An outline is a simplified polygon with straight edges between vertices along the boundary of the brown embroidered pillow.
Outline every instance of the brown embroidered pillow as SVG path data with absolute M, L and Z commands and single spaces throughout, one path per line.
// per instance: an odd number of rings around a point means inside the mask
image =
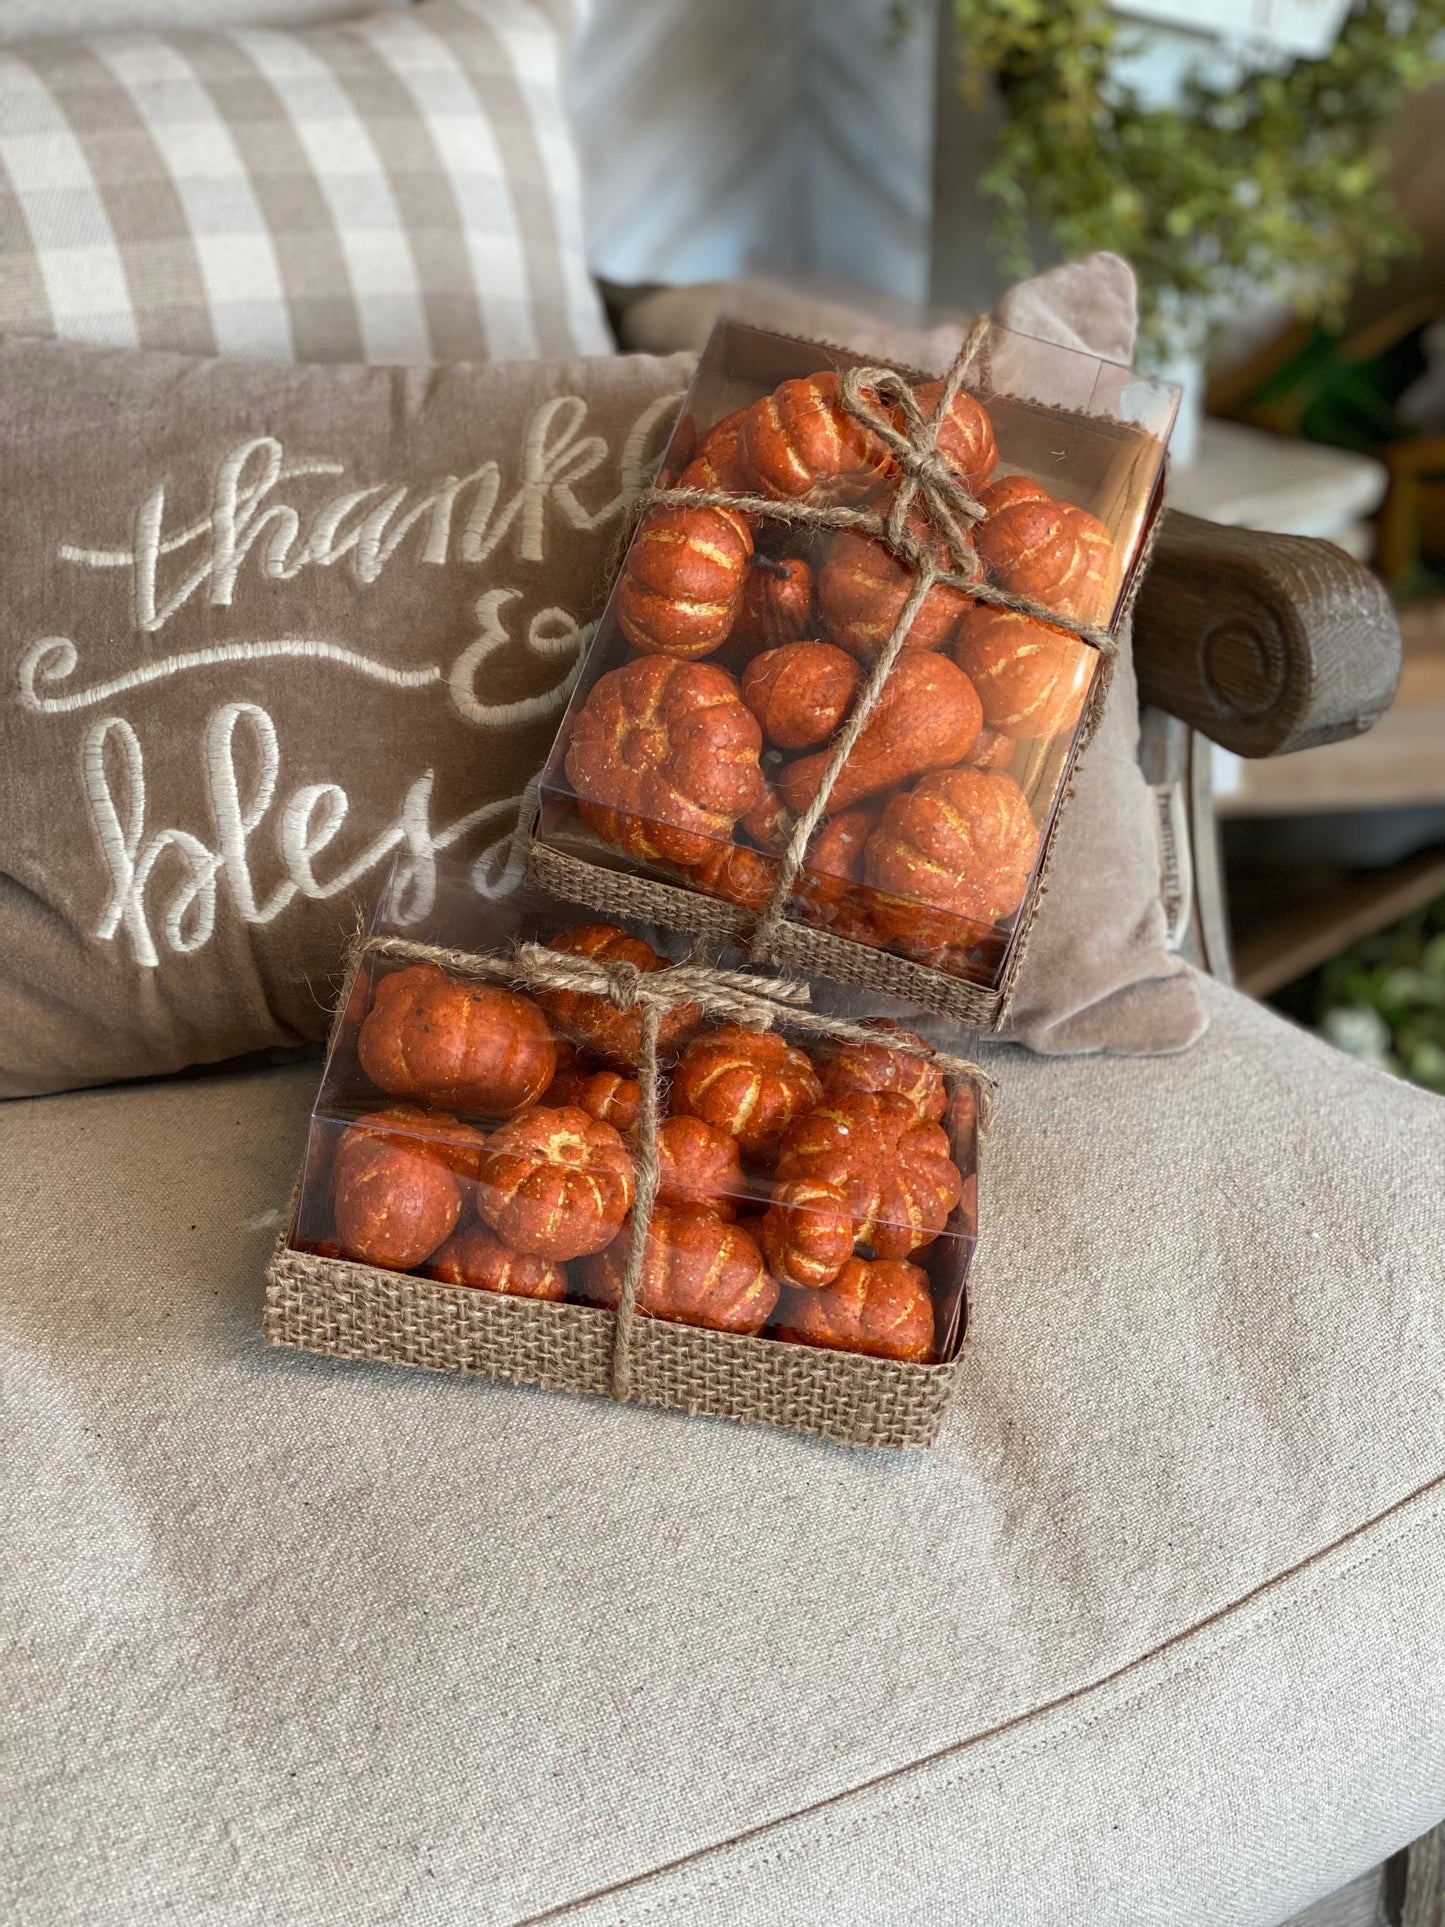
M 442 370 L 265 365 L 13 341 L 0 343 L 0 537 L 6 702 L 0 809 L 0 1095 L 18 1096 L 166 1071 L 323 1035 L 344 942 L 400 849 L 418 910 L 426 905 L 437 851 L 467 854 L 481 894 L 504 888 L 519 796 L 548 749 L 589 622 L 599 610 L 619 519 L 665 437 L 691 369 L 690 357 L 463 364 Z

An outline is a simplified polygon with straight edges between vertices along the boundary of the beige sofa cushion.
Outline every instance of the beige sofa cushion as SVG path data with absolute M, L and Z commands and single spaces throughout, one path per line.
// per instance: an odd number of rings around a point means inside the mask
M 1437 1819 L 1445 1802 L 1445 1298 L 1440 1287 L 1445 1105 L 1338 1056 L 1226 990 L 1207 988 L 1213 1026 L 1194 1053 L 1141 1063 L 1005 1059 L 1005 1105 L 987 1169 L 971 1364 L 937 1452 L 902 1460 L 704 1420 L 268 1351 L 259 1336 L 260 1274 L 299 1149 L 314 1067 L 37 1100 L 0 1111 L 4 1551 L 0 1551 L 0 1788 L 10 1914 L 20 1927 L 140 1927 L 162 1918 L 235 1927 L 699 1923 L 712 1927 L 1264 1927 L 1344 1883 Z

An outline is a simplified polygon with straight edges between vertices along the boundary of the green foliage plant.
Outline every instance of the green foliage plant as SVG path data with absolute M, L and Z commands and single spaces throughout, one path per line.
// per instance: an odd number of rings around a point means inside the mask
M 1166 349 L 1190 320 L 1266 296 L 1286 296 L 1303 312 L 1333 323 L 1356 276 L 1378 274 L 1413 238 L 1397 212 L 1388 184 L 1386 138 L 1405 97 L 1444 73 L 1445 0 L 1355 0 L 1332 49 L 1323 57 L 1263 65 L 1215 57 L 1188 73 L 1170 104 L 1155 104 L 1126 76 L 1142 32 L 1100 0 L 953 0 L 965 96 L 975 99 L 996 80 L 1006 109 L 997 152 L 980 185 L 999 204 L 995 240 L 1010 272 L 1032 272 L 1031 228 L 1042 226 L 1064 258 L 1108 248 L 1130 260 L 1139 276 L 1145 339 Z

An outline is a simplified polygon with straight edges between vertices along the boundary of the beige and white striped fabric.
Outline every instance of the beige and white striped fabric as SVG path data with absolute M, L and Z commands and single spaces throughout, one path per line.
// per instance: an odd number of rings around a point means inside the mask
M 415 7 L 306 28 L 198 30 L 41 40 L 0 49 L 0 333 L 50 335 L 91 344 L 277 360 L 412 363 L 606 353 L 613 347 L 584 255 L 579 174 L 564 98 L 563 69 L 571 22 L 566 0 L 427 0 Z

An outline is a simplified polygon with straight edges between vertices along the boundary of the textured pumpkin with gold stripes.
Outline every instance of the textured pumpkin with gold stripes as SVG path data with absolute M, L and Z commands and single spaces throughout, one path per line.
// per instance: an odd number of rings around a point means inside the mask
M 616 617 L 626 639 L 644 653 L 691 659 L 705 657 L 721 646 L 733 628 L 742 597 L 747 565 L 754 548 L 747 518 L 734 510 L 707 506 L 655 508 L 643 518 L 628 549 L 617 590 Z M 682 476 L 682 486 L 712 486 L 693 464 Z
M 758 1244 L 744 1229 L 709 1212 L 678 1211 L 665 1206 L 655 1209 L 647 1229 L 636 1307 L 643 1315 L 718 1330 L 751 1334 L 763 1328 L 777 1303 L 779 1287 L 767 1271 Z M 632 1234 L 630 1222 L 609 1249 L 581 1268 L 580 1289 L 589 1302 L 614 1309 L 618 1302 Z
M 786 381 L 751 406 L 742 424 L 739 447 L 746 483 L 760 493 L 781 500 L 806 500 L 822 503 L 856 503 L 876 494 L 897 469 L 885 444 L 847 412 L 840 401 L 838 376 L 830 370 Z
M 506 1115 L 535 1101 L 548 1086 L 556 1068 L 556 1047 L 542 1012 L 532 998 L 508 989 L 453 977 L 433 963 L 423 961 L 379 979 L 358 1037 L 358 1053 L 364 1073 L 387 1093 L 483 1116 Z
M 438 1282 L 513 1296 L 521 1296 L 557 1302 L 566 1298 L 569 1289 L 564 1269 L 552 1260 L 513 1251 L 484 1226 L 473 1223 L 449 1238 L 427 1263 L 426 1274 Z
M 540 989 L 537 999 L 557 1028 L 603 1057 L 626 1066 L 635 1066 L 641 1058 L 643 1026 L 639 1008 L 620 1009 L 610 997 L 599 993 L 561 989 Z M 600 922 L 574 926 L 549 938 L 547 949 L 584 959 L 603 967 L 622 965 L 646 975 L 669 968 L 667 960 L 643 939 L 612 924 Z M 703 1013 L 697 1003 L 687 1002 L 659 1012 L 657 1046 L 664 1058 L 679 1049 L 698 1027 Z M 555 1085 L 548 1095 L 549 1102 L 563 1100 L 554 1097 Z
M 599 1251 L 610 1242 L 633 1203 L 635 1184 L 632 1160 L 618 1131 L 578 1107 L 535 1107 L 505 1124 L 490 1138 L 479 1172 L 477 1199 L 479 1213 L 510 1249 L 560 1262 Z
M 852 1217 L 855 1243 L 869 1245 L 878 1257 L 903 1258 L 935 1240 L 961 1196 L 962 1177 L 952 1159 L 948 1136 L 939 1123 L 921 1116 L 913 1103 L 896 1092 L 848 1091 L 824 1097 L 790 1127 L 782 1142 L 777 1168 L 778 1181 L 808 1180 L 834 1187 Z
M 1095 651 L 1074 637 L 1012 611 L 977 606 L 964 618 L 954 643 L 954 658 L 971 680 L 982 704 L 985 726 L 1014 738 L 1047 738 L 1072 730 L 1081 716 L 1090 685 Z
M 974 530 L 974 542 L 993 579 L 1004 588 L 1064 615 L 1093 622 L 1109 618 L 1119 585 L 1119 559 L 1107 527 L 1089 512 L 1067 502 L 1056 501 L 1037 485 L 1015 476 L 985 492 L 982 500 L 990 511 Z
M 923 920 L 917 906 L 927 906 L 951 916 L 987 925 L 1012 914 L 1022 902 L 1040 838 L 1023 790 L 1007 773 L 963 767 L 926 774 L 910 791 L 891 797 L 866 849 L 866 878 L 880 898 L 873 911 L 890 935 L 909 935 Z
M 883 1260 L 871 1262 L 851 1257 L 828 1287 L 813 1291 L 789 1291 L 781 1304 L 773 1330 L 776 1339 L 922 1364 L 932 1359 L 934 1342 L 934 1313 L 926 1276 L 920 1268 L 906 1262 Z
M 738 1024 L 726 1024 L 695 1037 L 682 1055 L 673 1078 L 672 1105 L 675 1112 L 698 1116 L 736 1139 L 743 1157 L 762 1163 L 771 1162 L 788 1127 L 819 1100 L 823 1091 L 809 1056 L 774 1032 L 754 1032 Z
M 760 1238 L 773 1276 L 783 1285 L 816 1290 L 830 1282 L 853 1254 L 855 1238 L 853 1217 L 839 1188 L 828 1181 L 803 1177 L 781 1181 L 774 1186 L 768 1210 L 760 1223 Z

